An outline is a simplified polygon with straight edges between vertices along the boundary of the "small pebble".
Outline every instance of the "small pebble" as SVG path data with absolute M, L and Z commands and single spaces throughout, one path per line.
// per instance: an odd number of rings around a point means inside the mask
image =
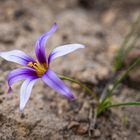
M 118 135 L 114 133 L 112 136 L 112 140 L 118 140 Z
M 138 129 L 137 134 L 140 135 L 140 130 L 139 131 Z
M 94 137 L 96 138 L 101 136 L 101 133 L 99 129 L 95 129 L 94 132 Z
M 80 134 L 84 134 L 88 132 L 89 125 L 86 123 L 81 123 L 77 130 L 77 133 Z
M 68 125 L 68 129 L 75 128 L 73 127 L 78 127 L 79 125 L 79 123 L 75 121 L 74 121 L 70 122 L 70 124 Z

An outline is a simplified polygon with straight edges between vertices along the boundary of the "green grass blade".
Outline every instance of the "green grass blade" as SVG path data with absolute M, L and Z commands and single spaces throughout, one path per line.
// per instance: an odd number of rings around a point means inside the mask
M 114 103 L 111 105 L 106 106 L 106 108 L 114 107 L 123 106 L 140 106 L 140 102 L 125 102 L 123 103 Z

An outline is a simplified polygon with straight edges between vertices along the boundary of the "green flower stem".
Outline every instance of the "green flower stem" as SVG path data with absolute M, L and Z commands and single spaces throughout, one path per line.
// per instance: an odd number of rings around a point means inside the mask
M 109 105 L 105 108 L 115 107 L 122 106 L 134 106 L 132 105 L 136 106 L 140 106 L 140 102 L 127 102 L 123 103 L 115 103 L 111 105 Z
M 135 65 L 136 67 L 139 63 L 140 65 L 140 58 L 138 58 L 125 72 L 117 79 L 112 88 L 109 92 L 109 94 L 105 97 L 108 98 L 108 96 L 111 96 L 113 92 L 118 86 L 122 81 L 128 74 L 134 67 L 135 69 Z
M 66 80 L 77 84 L 81 86 L 81 87 L 95 98 L 98 103 L 99 101 L 99 100 L 96 94 L 97 93 L 95 93 L 84 84 L 83 83 L 79 81 L 63 75 L 59 75 L 58 73 L 60 79 L 61 78 L 62 80 Z
M 126 106 L 140 106 L 140 102 L 126 102 L 122 103 L 115 103 L 106 105 L 100 104 L 97 106 L 97 116 L 98 118 L 101 114 L 103 112 L 107 109 L 113 107 Z
M 99 103 L 97 109 L 98 107 L 98 111 L 97 115 L 99 116 L 103 111 L 104 113 L 105 109 L 112 107 L 119 106 L 123 106 L 130 105 L 128 106 L 133 105 L 140 105 L 140 102 L 135 102 L 121 103 L 112 103 L 112 102 L 111 98 L 114 91 L 122 81 L 128 74 L 133 68 L 139 64 L 140 64 L 140 56 L 125 72 L 119 77 L 113 85 L 112 89 L 108 91 L 108 93 L 106 97 Z

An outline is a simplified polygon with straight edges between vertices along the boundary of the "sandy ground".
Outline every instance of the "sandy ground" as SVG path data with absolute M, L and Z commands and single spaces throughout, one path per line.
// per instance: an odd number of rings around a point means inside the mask
M 132 1 L 132 0 L 121 2 L 112 2 L 100 0 L 97 2 L 93 0 L 85 1 L 87 0 L 59 0 L 61 1 L 53 0 L 28 0 L 30 1 L 24 0 L 20 1 L 16 0 L 0 0 L 0 50 L 5 51 L 19 49 L 26 52 L 31 56 L 35 57 L 34 50 L 35 41 L 43 33 L 49 30 L 53 23 L 57 23 L 59 27 L 57 31 L 47 42 L 47 52 L 60 45 L 71 43 L 79 43 L 84 44 L 86 48 L 55 60 L 51 65 L 52 68 L 55 72 L 69 76 L 84 82 L 99 94 L 101 94 L 105 85 L 110 78 L 112 71 L 112 62 L 116 52 L 128 31 L 132 22 L 134 21 L 140 11 L 140 2 L 137 0 Z M 90 123 L 92 119 L 94 107 L 93 105 L 94 99 L 78 86 L 67 82 L 66 83 L 72 90 L 77 99 L 77 100 L 71 102 L 51 89 L 40 80 L 33 89 L 32 94 L 23 114 L 19 113 L 19 91 L 22 81 L 13 86 L 13 93 L 9 95 L 7 93 L 7 86 L 6 77 L 9 72 L 19 66 L 13 63 L 0 59 L 0 129 L 0 140 L 82 140 L 140 140 L 140 107 L 125 107 L 113 108 L 107 111 L 107 112 L 97 119 L 96 125 L 90 136 L 88 132 Z M 139 88 L 132 87 L 127 83 L 125 81 L 119 94 L 113 97 L 114 101 L 122 102 L 127 101 L 140 101 L 140 95 Z M 132 76 L 135 81 L 135 78 L 139 86 L 140 81 L 136 79 L 140 73 L 138 71 L 136 75 Z

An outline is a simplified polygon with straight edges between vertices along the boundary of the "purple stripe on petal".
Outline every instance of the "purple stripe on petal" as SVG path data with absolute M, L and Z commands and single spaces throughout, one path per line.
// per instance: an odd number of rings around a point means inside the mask
M 20 111 L 23 111 L 27 102 L 28 102 L 29 98 L 31 94 L 32 89 L 34 85 L 37 80 L 38 79 L 29 79 L 25 80 L 21 87 L 20 94 Z
M 74 98 L 74 97 L 70 90 L 69 89 L 59 77 L 50 69 L 49 68 L 45 74 L 44 74 L 42 78 L 45 83 L 53 89 L 59 93 L 63 95 L 68 97 L 69 99 L 73 100 Z
M 55 32 L 57 28 L 57 24 L 55 23 L 50 30 L 50 31 L 44 34 L 37 40 L 36 44 L 35 48 L 36 46 L 36 56 L 38 60 L 41 64 L 44 63 L 46 63 L 46 57 L 45 48 L 45 44 L 49 37 Z
M 8 93 L 10 93 L 12 89 L 11 88 L 12 85 L 18 81 L 23 80 L 29 78 L 36 79 L 39 77 L 36 75 L 36 71 L 31 69 L 24 68 L 21 68 L 14 70 L 9 73 L 7 78 L 9 89 L 8 88 Z
M 4 58 L 5 60 L 17 63 L 22 65 L 27 66 L 28 63 L 31 62 L 35 62 L 33 58 L 29 56 L 25 53 L 19 50 L 15 50 L 11 51 L 5 52 L 0 52 L 0 57 Z
M 76 50 L 80 48 L 84 48 L 86 46 L 79 44 L 69 44 L 67 45 L 61 46 L 54 49 L 50 54 L 48 58 L 48 64 L 50 64 L 50 62 L 54 59 L 58 57 L 63 56 Z

